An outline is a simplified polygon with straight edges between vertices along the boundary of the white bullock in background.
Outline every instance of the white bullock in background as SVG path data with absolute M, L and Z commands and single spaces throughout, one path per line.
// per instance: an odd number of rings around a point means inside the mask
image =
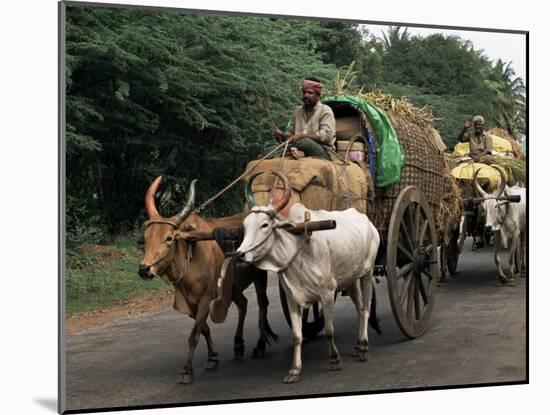
M 479 196 L 483 198 L 482 205 L 486 219 L 486 227 L 492 231 L 494 236 L 495 260 L 500 281 L 504 284 L 513 285 L 516 271 L 521 270 L 521 276 L 525 275 L 526 226 L 526 189 L 517 185 L 510 187 L 506 186 L 506 174 L 500 166 L 494 166 L 500 173 L 499 187 L 495 193 L 489 194 L 482 189 L 477 180 L 478 169 L 474 175 L 474 186 Z M 500 248 L 509 249 L 509 270 L 507 278 L 501 267 L 499 254 Z M 496 200 L 500 197 L 520 196 L 520 200 L 516 203 L 505 200 Z M 520 269 L 518 262 L 522 263 Z
M 280 228 L 290 223 L 303 223 L 307 209 L 301 204 L 294 204 L 290 209 L 287 221 L 281 221 L 276 214 L 287 205 L 290 197 L 290 189 L 286 177 L 275 172 L 283 182 L 285 193 L 282 201 L 275 206 L 254 206 L 255 202 L 251 190 L 252 182 L 259 172 L 250 178 L 247 185 L 247 198 L 251 211 L 244 221 L 244 239 L 236 254 L 246 261 L 261 269 L 277 273 L 288 300 L 294 343 L 294 352 L 292 366 L 284 380 L 285 384 L 298 381 L 302 368 L 301 355 L 302 333 L 302 309 L 317 302 L 321 304 L 325 322 L 325 334 L 329 344 L 329 355 L 332 370 L 339 370 L 342 366 L 342 359 L 334 341 L 334 331 L 332 319 L 332 313 L 337 292 L 346 289 L 355 305 L 359 319 L 357 344 L 355 354 L 360 361 L 365 361 L 368 350 L 368 336 L 367 329 L 373 292 L 372 281 L 374 266 L 380 240 L 378 231 L 365 215 L 353 208 L 343 211 L 311 211 L 311 221 L 335 220 L 337 224 L 336 229 L 313 233 L 308 244 L 303 234 L 292 234 Z

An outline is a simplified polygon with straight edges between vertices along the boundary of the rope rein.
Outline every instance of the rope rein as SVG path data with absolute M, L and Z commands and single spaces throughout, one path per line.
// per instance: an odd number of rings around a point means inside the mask
M 260 159 L 252 166 L 234 180 L 228 185 L 219 192 L 209 199 L 203 203 L 197 208 L 192 213 L 199 213 L 211 203 L 223 194 L 237 183 L 252 170 L 257 167 L 258 164 L 268 158 L 277 151 L 284 146 L 286 153 L 286 148 L 288 145 L 288 140 L 279 145 L 266 155 Z
M 282 155 L 281 154 L 278 170 L 282 171 L 283 164 L 290 141 L 288 140 L 287 140 L 283 143 L 285 144 Z M 276 175 L 275 178 L 273 182 L 271 190 L 272 195 L 274 191 L 279 180 L 279 179 Z
M 182 271 L 176 280 L 177 281 L 171 281 L 172 285 L 174 286 L 178 284 L 182 279 L 188 271 L 190 262 L 192 258 L 192 252 L 193 246 L 191 243 L 187 242 L 188 245 L 186 253 L 186 258 L 184 263 L 184 267 Z

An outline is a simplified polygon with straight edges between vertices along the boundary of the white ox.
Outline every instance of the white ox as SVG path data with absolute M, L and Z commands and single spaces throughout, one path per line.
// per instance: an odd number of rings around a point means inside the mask
M 474 175 L 474 186 L 478 194 L 483 200 L 481 205 L 486 217 L 486 227 L 492 231 L 494 236 L 495 261 L 500 281 L 504 284 L 513 285 L 516 273 L 519 269 L 519 262 L 521 262 L 521 274 L 525 275 L 526 224 L 526 189 L 517 185 L 510 187 L 506 185 L 506 174 L 500 166 L 495 166 L 501 175 L 499 187 L 495 193 L 489 194 L 482 189 L 477 180 L 478 169 Z M 500 248 L 509 249 L 509 272 L 507 277 L 501 267 L 499 254 Z M 516 203 L 505 200 L 496 200 L 501 197 L 520 196 L 520 201 Z
M 313 233 L 308 244 L 303 234 L 292 234 L 280 228 L 290 223 L 303 223 L 307 209 L 301 204 L 294 204 L 290 209 L 287 222 L 280 220 L 276 215 L 288 203 L 290 191 L 286 177 L 275 173 L 282 179 L 285 189 L 285 198 L 276 206 L 254 206 L 254 199 L 251 195 L 251 183 L 260 172 L 249 179 L 247 187 L 247 198 L 251 211 L 244 221 L 244 240 L 236 252 L 241 258 L 261 269 L 277 273 L 288 300 L 294 343 L 293 365 L 284 379 L 285 383 L 298 382 L 302 368 L 301 354 L 302 334 L 302 309 L 317 302 L 321 304 L 325 322 L 325 334 L 329 344 L 329 355 L 332 370 L 339 370 L 342 366 L 342 359 L 334 341 L 334 331 L 332 319 L 332 313 L 337 292 L 346 289 L 356 308 L 359 322 L 358 327 L 358 338 L 355 354 L 360 361 L 365 361 L 368 350 L 368 335 L 367 331 L 371 304 L 373 296 L 372 278 L 375 261 L 380 241 L 378 231 L 365 215 L 353 208 L 343 211 L 310 211 L 312 220 L 335 220 L 337 224 L 336 229 Z

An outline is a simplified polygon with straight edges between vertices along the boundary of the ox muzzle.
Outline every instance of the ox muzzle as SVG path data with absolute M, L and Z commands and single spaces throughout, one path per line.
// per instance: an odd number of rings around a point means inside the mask
M 155 276 L 151 271 L 151 266 L 149 265 L 144 264 L 140 264 L 138 271 L 138 275 L 144 280 L 148 280 L 146 281 L 152 280 Z

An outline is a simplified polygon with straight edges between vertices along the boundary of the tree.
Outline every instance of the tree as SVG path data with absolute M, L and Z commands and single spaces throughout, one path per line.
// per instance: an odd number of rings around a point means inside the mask
M 497 126 L 504 128 L 514 137 L 518 138 L 519 134 L 525 133 L 525 87 L 521 78 L 517 77 L 510 63 L 498 59 L 493 66 L 486 70 L 486 84 L 493 94 L 493 105 L 491 109 L 492 115 L 496 121 Z
M 256 157 L 274 129 L 260 102 L 266 102 L 273 119 L 283 128 L 295 105 L 300 102 L 299 85 L 303 76 L 314 75 L 324 80 L 332 79 L 337 71 L 335 66 L 323 63 L 316 51 L 316 37 L 321 27 L 318 22 L 247 17 L 236 17 L 75 6 L 68 6 L 67 11 L 67 168 L 68 226 L 71 236 L 81 231 L 85 223 L 102 226 L 112 235 L 132 227 L 143 219 L 143 197 L 148 185 L 158 174 L 168 178 L 167 198 L 161 200 L 163 213 L 178 211 L 188 184 L 194 178 L 199 178 L 198 201 L 206 200 L 243 171 L 247 161 Z M 242 209 L 241 189 L 236 188 L 208 207 L 206 214 L 223 215 Z

